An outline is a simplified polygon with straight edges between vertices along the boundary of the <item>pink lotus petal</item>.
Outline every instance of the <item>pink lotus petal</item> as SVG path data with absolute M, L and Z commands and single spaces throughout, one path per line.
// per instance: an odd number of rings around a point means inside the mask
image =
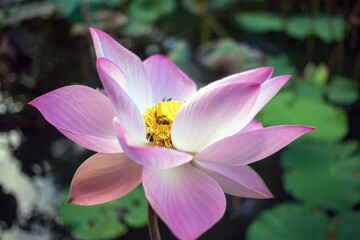
M 259 121 L 254 118 L 255 119 L 253 119 L 242 129 L 239 131 L 242 133 L 251 131 L 263 128 L 263 125 Z
M 74 142 L 88 149 L 96 152 L 105 153 L 116 153 L 123 152 L 123 151 L 119 143 L 116 138 L 106 138 L 93 136 L 84 134 L 80 134 L 73 132 L 57 127 L 56 127 L 59 131 Z
M 263 199 L 264 198 L 272 198 L 273 196 L 259 175 L 250 167 L 246 165 L 242 166 L 224 166 L 222 165 L 196 161 L 195 166 L 203 171 L 211 177 L 221 186 L 225 193 L 240 197 L 253 198 Z
M 115 118 L 114 121 L 114 125 L 118 138 L 119 142 L 127 156 L 136 162 L 146 167 L 154 169 L 163 169 L 172 168 L 183 164 L 188 162 L 192 160 L 192 155 L 187 153 L 181 152 L 171 149 L 160 147 L 156 147 L 149 144 L 145 145 L 132 137 L 126 130 L 123 125 L 119 120 Z
M 79 167 L 74 176 L 71 185 L 71 190 L 68 203 L 71 203 L 81 205 L 94 205 L 110 201 L 122 197 L 131 191 L 140 184 L 142 173 L 142 166 L 137 164 L 126 156 L 124 153 L 106 154 L 97 153 L 88 159 Z
M 146 168 L 143 169 L 143 185 L 145 192 L 147 198 L 152 207 L 160 217 L 167 225 L 175 236 L 180 239 L 196 239 L 215 224 L 223 215 L 225 210 L 226 202 L 224 194 L 219 185 L 212 179 L 204 173 L 194 167 L 190 164 L 185 164 L 179 167 L 163 170 L 154 170 Z
M 196 92 L 196 84 L 169 59 L 162 55 L 153 55 L 144 61 L 144 65 L 150 79 L 151 84 L 152 88 L 153 98 L 153 102 L 156 103 L 163 100 L 165 98 L 183 102 Z
M 216 142 L 211 145 L 193 157 L 197 160 L 216 163 L 224 165 L 232 165 L 236 166 L 249 164 L 267 157 L 278 151 L 302 135 L 316 128 L 294 125 L 284 125 L 280 126 L 274 126 L 243 133 L 239 133 Z
M 143 65 L 141 60 L 134 54 L 130 51 L 122 46 L 118 43 L 111 37 L 107 34 L 97 29 L 90 28 L 90 30 L 94 44 L 97 58 L 106 58 L 115 63 L 121 70 L 124 74 L 127 80 L 126 84 L 122 81 L 119 80 L 118 83 L 122 86 L 127 85 L 127 90 L 125 89 L 137 105 L 142 113 L 145 112 L 146 108 L 150 107 L 152 103 L 152 99 L 151 86 L 147 76 L 146 71 Z
M 237 83 L 223 84 L 217 87 L 199 91 L 181 107 L 174 120 L 172 127 L 172 141 L 175 148 L 189 152 L 198 152 L 210 144 L 218 140 L 231 135 L 240 130 L 241 123 L 245 120 L 248 114 L 254 105 L 260 89 L 260 84 L 255 82 L 243 82 Z
M 93 151 L 106 153 L 121 152 L 121 148 L 116 139 L 112 124 L 112 121 L 115 116 L 110 100 L 104 95 L 95 90 L 88 87 L 78 85 L 74 85 L 58 89 L 41 96 L 28 103 L 35 107 L 42 113 L 46 120 L 56 127 L 60 131 L 69 138 L 80 145 Z
M 290 75 L 282 75 L 284 76 L 279 76 L 268 80 L 264 83 L 261 86 L 260 92 L 258 97 L 253 108 L 249 114 L 246 121 L 244 123 L 248 122 L 256 116 L 256 115 L 276 94 L 286 83 L 291 77 Z
M 257 82 L 261 84 L 262 84 L 271 77 L 271 76 L 273 72 L 273 67 L 261 67 L 259 68 L 250 70 L 239 73 L 234 74 L 221 79 L 209 84 L 202 89 L 216 87 L 223 84 L 235 82 Z
M 126 78 L 121 71 L 114 63 L 107 59 L 103 58 L 99 58 L 97 61 L 97 68 L 100 78 L 109 97 L 115 109 L 116 115 L 117 117 L 122 123 L 128 132 L 139 139 L 145 142 L 146 140 L 146 135 L 145 124 L 144 119 L 139 110 L 134 102 L 126 93 L 117 83 L 116 79 L 121 81 Z

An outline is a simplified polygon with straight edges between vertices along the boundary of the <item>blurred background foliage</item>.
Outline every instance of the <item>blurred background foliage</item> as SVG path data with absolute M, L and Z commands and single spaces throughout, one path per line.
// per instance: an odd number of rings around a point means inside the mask
M 242 199 L 228 196 L 228 205 L 225 217 L 200 239 L 305 240 L 311 239 L 342 240 L 360 240 L 360 153 L 359 149 L 360 131 L 360 109 L 359 90 L 360 68 L 360 0 L 315 0 L 311 1 L 289 0 L 115 0 L 0 0 L 0 210 L 0 235 L 5 239 L 140 239 L 148 238 L 146 226 L 146 201 L 141 186 L 127 196 L 109 203 L 90 207 L 67 205 L 66 200 L 71 179 L 77 167 L 92 153 L 72 143 L 50 126 L 36 110 L 25 104 L 44 93 L 69 84 L 82 84 L 94 87 L 101 87 L 94 65 L 95 57 L 88 29 L 90 26 L 104 30 L 143 59 L 153 54 L 166 54 L 201 87 L 224 76 L 262 66 L 275 66 L 274 75 L 292 75 L 291 79 L 277 95 L 256 117 L 265 125 L 292 124 L 315 126 L 317 130 L 301 138 L 282 151 L 252 166 L 258 171 L 275 195 L 275 199 L 266 200 Z M 160 224 L 163 239 L 174 238 L 164 224 Z

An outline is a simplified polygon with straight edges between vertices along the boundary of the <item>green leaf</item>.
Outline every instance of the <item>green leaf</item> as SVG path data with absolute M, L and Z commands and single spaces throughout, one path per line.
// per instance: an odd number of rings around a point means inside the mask
M 61 12 L 63 16 L 64 17 L 69 19 L 75 22 L 80 22 L 84 21 L 84 19 L 83 12 L 81 8 L 82 6 L 87 9 L 88 13 L 90 14 L 95 11 L 99 9 L 102 3 L 101 0 L 82 0 L 84 1 L 76 0 L 48 0 L 56 4 L 61 7 Z
M 333 16 L 325 14 L 326 13 L 322 13 L 317 16 L 316 21 L 316 27 L 315 29 L 317 37 L 319 37 L 323 42 L 330 43 L 334 41 L 340 41 L 343 37 L 345 26 L 345 22 L 342 18 L 341 16 L 337 15 Z
M 324 213 L 311 208 L 289 203 L 284 203 L 262 213 L 259 217 L 254 220 L 248 229 L 247 234 L 247 239 L 250 240 L 308 240 L 323 240 L 329 223 L 330 222 Z
M 108 0 L 104 2 L 107 6 L 115 8 L 113 7 L 117 7 L 123 4 L 123 2 L 124 4 L 126 0 Z
M 285 18 L 278 14 L 270 12 L 243 12 L 235 15 L 235 20 L 240 26 L 242 28 L 249 32 L 260 34 L 271 32 L 285 31 L 290 36 L 297 39 L 303 40 L 312 35 L 314 35 L 326 43 L 330 43 L 334 41 L 340 41 L 343 37 L 345 26 L 345 22 L 340 15 L 329 15 L 325 13 L 319 13 L 315 18 L 308 15 L 295 15 Z
M 304 70 L 304 76 L 306 80 L 310 82 L 319 87 L 324 87 L 326 84 L 329 76 L 329 72 L 328 68 L 326 64 L 322 63 L 317 66 L 313 63 L 312 62 L 308 63 Z
M 225 10 L 229 8 L 229 5 L 237 2 L 237 0 L 210 0 L 209 3 L 209 5 L 210 9 L 215 11 L 220 10 Z
M 332 218 L 328 216 L 322 211 L 318 209 L 293 203 L 284 203 L 264 212 L 252 222 L 247 231 L 247 239 L 250 240 L 358 240 L 360 235 L 360 230 L 359 226 L 360 218 L 360 213 L 346 212 L 342 213 Z
M 118 208 L 124 212 L 123 219 L 127 224 L 131 227 L 137 228 L 145 226 L 147 223 L 147 209 L 148 205 L 143 188 L 141 186 L 136 188 L 131 192 L 118 200 L 110 202 L 110 205 L 114 206 L 114 208 Z
M 338 141 L 344 138 L 348 131 L 347 120 L 347 116 L 343 109 L 326 103 L 320 99 L 309 97 L 298 92 L 295 93 L 290 90 L 285 90 L 276 95 L 261 111 L 258 115 L 258 118 L 265 126 L 287 124 L 296 124 L 316 127 L 316 130 L 302 137 L 301 139 L 306 139 L 310 138 L 330 142 Z
M 282 31 L 283 27 L 283 21 L 282 17 L 278 14 L 269 12 L 243 12 L 241 13 L 240 13 L 235 16 L 235 20 L 241 27 L 247 31 L 254 33 L 265 33 L 275 31 Z
M 309 97 L 313 99 L 313 101 L 319 101 L 323 102 L 324 90 L 324 88 L 322 88 L 316 85 L 301 78 L 297 78 L 295 82 L 294 80 L 294 90 L 296 94 L 306 97 Z
M 326 90 L 327 95 L 330 100 L 336 103 L 341 104 L 350 104 L 354 102 L 358 99 L 359 95 L 358 91 L 358 87 L 355 81 L 352 80 L 342 76 L 333 76 Z
M 150 23 L 138 21 L 136 20 L 129 20 L 120 30 L 122 34 L 130 36 L 141 36 L 150 34 L 153 28 L 153 27 Z
M 82 206 L 71 204 L 67 204 L 67 198 L 69 191 L 66 191 L 62 200 L 58 208 L 58 215 L 65 225 L 67 225 L 72 233 L 79 238 L 88 239 L 108 239 L 120 236 L 124 234 L 128 231 L 128 226 L 133 227 L 142 227 L 146 225 L 147 219 L 147 210 L 146 212 L 147 202 L 142 187 L 139 186 L 127 195 L 119 199 L 103 204 L 91 206 Z
M 131 1 L 129 6 L 127 10 L 128 10 L 128 14 L 133 18 L 140 21 L 148 22 L 152 22 L 157 20 L 161 17 L 170 13 L 174 10 L 176 6 L 176 2 L 173 0 L 134 0 L 132 1 Z
M 324 13 L 320 13 L 319 15 L 313 18 L 308 15 L 297 15 L 289 17 L 286 27 L 286 31 L 289 36 L 302 40 L 306 39 L 309 35 L 314 34 L 323 41 L 327 43 L 331 43 L 333 41 L 339 41 L 342 39 L 345 26 L 345 23 L 341 16 L 335 15 L 337 16 L 331 16 Z
M 353 152 L 359 148 L 357 144 L 353 142 L 349 142 L 342 144 L 336 144 L 316 143 L 311 142 L 292 145 L 286 149 L 281 159 L 285 171 L 284 178 L 285 188 L 297 198 L 313 205 L 318 205 L 323 207 L 337 210 L 350 209 L 360 200 L 360 155 Z
M 360 213 L 358 212 L 346 212 L 337 216 L 333 219 L 332 224 L 330 230 L 326 233 L 333 233 L 330 235 L 338 237 L 335 239 L 340 240 L 359 240 L 360 233 L 360 229 L 358 224 L 360 223 Z
M 302 40 L 306 39 L 309 35 L 315 31 L 313 26 L 311 26 L 310 16 L 306 15 L 297 15 L 288 18 L 286 27 L 286 31 L 288 35 L 294 38 Z
M 109 10 L 109 8 L 115 8 L 123 4 L 126 0 L 110 0 L 106 1 L 100 0 L 48 0 L 54 3 L 61 7 L 62 12 L 61 12 L 63 16 L 75 22 L 84 22 L 84 14 L 89 14 L 88 18 L 89 16 L 93 20 L 97 17 L 92 15 L 99 11 Z

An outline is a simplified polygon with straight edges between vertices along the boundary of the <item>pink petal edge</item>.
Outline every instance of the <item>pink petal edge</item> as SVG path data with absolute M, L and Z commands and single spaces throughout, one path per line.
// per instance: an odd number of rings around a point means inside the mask
M 195 168 L 190 164 L 185 164 L 178 167 L 164 170 L 154 170 L 146 168 L 143 169 L 143 185 L 147 199 L 160 218 L 165 222 L 175 236 L 180 239 L 196 239 L 215 224 L 223 215 L 225 211 L 226 201 L 224 193 L 217 183 L 203 172 Z
M 110 101 L 106 96 L 91 88 L 79 85 L 74 85 L 57 89 L 41 96 L 30 102 L 29 105 L 36 107 L 42 114 L 46 120 L 54 126 L 66 136 L 80 145 L 93 151 L 106 153 L 121 152 L 122 150 L 119 144 L 116 140 L 116 136 L 113 130 L 112 121 L 115 115 Z
M 146 140 L 145 136 L 146 136 L 145 124 L 144 119 L 142 115 L 134 102 L 121 87 L 117 84 L 117 80 L 125 79 L 125 77 L 121 70 L 112 62 L 110 60 L 103 58 L 99 58 L 96 63 L 98 72 L 101 80 L 106 91 L 114 107 L 117 117 L 122 123 L 128 132 L 140 140 L 145 142 Z
M 225 84 L 237 82 L 256 82 L 260 84 L 262 84 L 271 78 L 273 71 L 274 67 L 262 67 L 258 68 L 242 72 L 234 74 L 231 75 L 218 80 L 213 82 L 209 84 L 203 88 L 202 89 L 217 87 L 223 84 Z
M 103 203 L 122 197 L 131 191 L 141 183 L 142 170 L 142 166 L 137 164 L 126 156 L 124 153 L 106 154 L 97 153 L 89 158 L 79 167 L 74 176 L 71 185 L 71 189 L 68 203 L 80 205 L 93 205 Z
M 165 56 L 158 54 L 159 55 L 154 55 L 146 59 L 143 63 L 148 74 L 151 83 L 153 96 L 153 103 L 167 99 L 172 98 L 170 99 L 183 102 L 185 101 L 196 92 L 196 84 L 168 58 Z
M 295 125 L 282 125 L 280 126 L 274 126 L 243 133 L 239 132 L 239 133 L 221 140 L 212 144 L 202 151 L 194 156 L 194 159 L 201 161 L 215 163 L 225 165 L 230 165 L 237 166 L 249 164 L 270 156 L 284 147 L 305 133 L 315 130 L 315 128 L 311 127 Z
M 290 75 L 282 75 L 284 76 L 280 76 L 272 78 L 268 80 L 261 85 L 260 92 L 258 98 L 255 103 L 247 118 L 247 120 L 242 124 L 246 124 L 255 117 L 258 112 L 275 96 L 278 92 L 287 82 L 291 77 Z
M 225 193 L 236 196 L 241 197 L 263 199 L 270 198 L 274 197 L 261 178 L 252 168 L 246 165 L 240 166 L 226 166 L 218 164 L 207 163 L 207 162 L 196 161 L 192 164 L 196 167 L 203 171 L 211 177 L 221 186 Z
M 127 88 L 126 90 L 130 96 L 135 102 L 139 108 L 142 113 L 145 112 L 146 108 L 150 107 L 152 103 L 152 96 L 151 87 L 146 71 L 140 58 L 117 42 L 110 36 L 104 32 L 100 30 L 93 28 L 89 28 L 93 41 L 97 57 L 98 58 L 105 58 L 115 63 L 121 70 L 124 74 L 126 78 L 126 83 Z

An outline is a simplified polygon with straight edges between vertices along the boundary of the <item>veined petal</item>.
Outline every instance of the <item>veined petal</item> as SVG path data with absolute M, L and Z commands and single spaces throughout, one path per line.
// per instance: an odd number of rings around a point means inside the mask
M 60 128 L 61 127 L 56 127 L 61 133 L 74 142 L 86 148 L 95 152 L 106 153 L 116 153 L 121 152 L 123 151 L 117 139 L 112 136 L 108 138 L 93 136 L 92 135 L 80 134 Z
M 116 138 L 112 125 L 112 121 L 115 116 L 110 100 L 106 96 L 91 88 L 78 85 L 74 85 L 55 90 L 39 97 L 28 103 L 37 108 L 45 118 L 49 122 L 65 135 L 72 140 L 80 145 L 93 151 L 106 153 L 121 152 L 121 148 Z
M 144 119 L 139 110 L 134 102 L 126 93 L 123 88 L 121 88 L 117 81 L 125 82 L 125 77 L 121 70 L 112 62 L 110 60 L 103 58 L 99 58 L 97 61 L 97 68 L 100 78 L 107 93 L 114 107 L 117 117 L 122 123 L 128 132 L 142 141 L 146 141 L 146 135 L 145 124 Z
M 188 162 L 192 160 L 192 155 L 186 153 L 171 149 L 165 148 L 145 145 L 132 137 L 126 130 L 120 120 L 114 118 L 114 125 L 118 138 L 119 142 L 127 156 L 136 162 L 146 167 L 154 169 L 163 169 L 172 168 L 183 164 Z
M 273 67 L 261 67 L 259 68 L 250 70 L 239 73 L 234 74 L 221 79 L 213 82 L 204 87 L 203 89 L 209 88 L 216 87 L 223 84 L 235 82 L 256 82 L 262 84 L 272 76 L 273 71 Z
M 245 120 L 248 114 L 254 105 L 260 89 L 260 84 L 255 82 L 241 82 L 235 83 L 223 84 L 217 87 L 199 91 L 182 106 L 175 117 L 172 127 L 171 134 L 174 147 L 183 151 L 192 152 L 198 152 L 212 143 L 218 140 L 234 134 L 240 130 L 241 123 Z
M 240 197 L 253 198 L 263 199 L 264 198 L 272 198 L 273 196 L 259 175 L 250 167 L 246 165 L 242 166 L 224 166 L 219 164 L 215 164 L 197 161 L 194 164 L 195 166 L 203 171 L 211 177 L 221 186 L 225 193 Z
M 103 203 L 122 197 L 131 191 L 140 184 L 142 173 L 142 166 L 137 164 L 126 156 L 125 153 L 105 154 L 98 153 L 87 159 L 80 167 L 79 167 L 74 176 L 71 185 L 71 190 L 68 203 L 71 203 L 79 205 L 93 205 Z
M 143 169 L 143 185 L 145 192 L 147 198 L 152 207 L 160 217 L 168 226 L 176 237 L 180 239 L 195 239 L 214 225 L 223 215 L 225 210 L 226 202 L 223 191 L 217 183 L 203 172 L 195 168 L 190 164 L 185 164 L 179 167 L 163 170 L 154 170 L 146 168 Z
M 117 82 L 122 86 L 127 85 L 127 91 L 130 96 L 135 102 L 143 114 L 145 112 L 146 108 L 150 107 L 152 103 L 152 99 L 151 86 L 147 76 L 146 71 L 143 65 L 141 60 L 134 54 L 130 51 L 125 48 L 118 43 L 111 37 L 107 34 L 97 29 L 91 28 L 90 29 L 97 57 L 98 58 L 104 58 L 108 59 L 116 64 L 121 70 L 125 74 L 126 84 L 121 84 L 121 80 Z
M 239 132 L 239 133 L 221 140 L 212 144 L 193 157 L 197 160 L 225 165 L 231 165 L 236 166 L 249 164 L 267 157 L 278 151 L 305 133 L 313 130 L 316 128 L 296 125 L 283 125 L 281 126 L 274 126 L 243 133 Z
M 251 131 L 263 128 L 263 125 L 259 121 L 254 118 L 255 119 L 253 119 L 242 129 L 239 131 L 242 133 Z
M 169 59 L 162 55 L 153 55 L 144 61 L 144 65 L 149 77 L 151 83 L 153 96 L 153 103 L 158 103 L 156 102 L 161 101 L 165 98 L 183 102 L 196 92 L 196 84 Z
M 290 75 L 282 75 L 284 76 L 279 76 L 268 80 L 261 85 L 260 92 L 258 98 L 255 103 L 254 106 L 251 111 L 247 117 L 247 120 L 242 124 L 246 124 L 253 119 L 260 110 L 273 98 L 276 94 L 286 83 L 291 77 Z

